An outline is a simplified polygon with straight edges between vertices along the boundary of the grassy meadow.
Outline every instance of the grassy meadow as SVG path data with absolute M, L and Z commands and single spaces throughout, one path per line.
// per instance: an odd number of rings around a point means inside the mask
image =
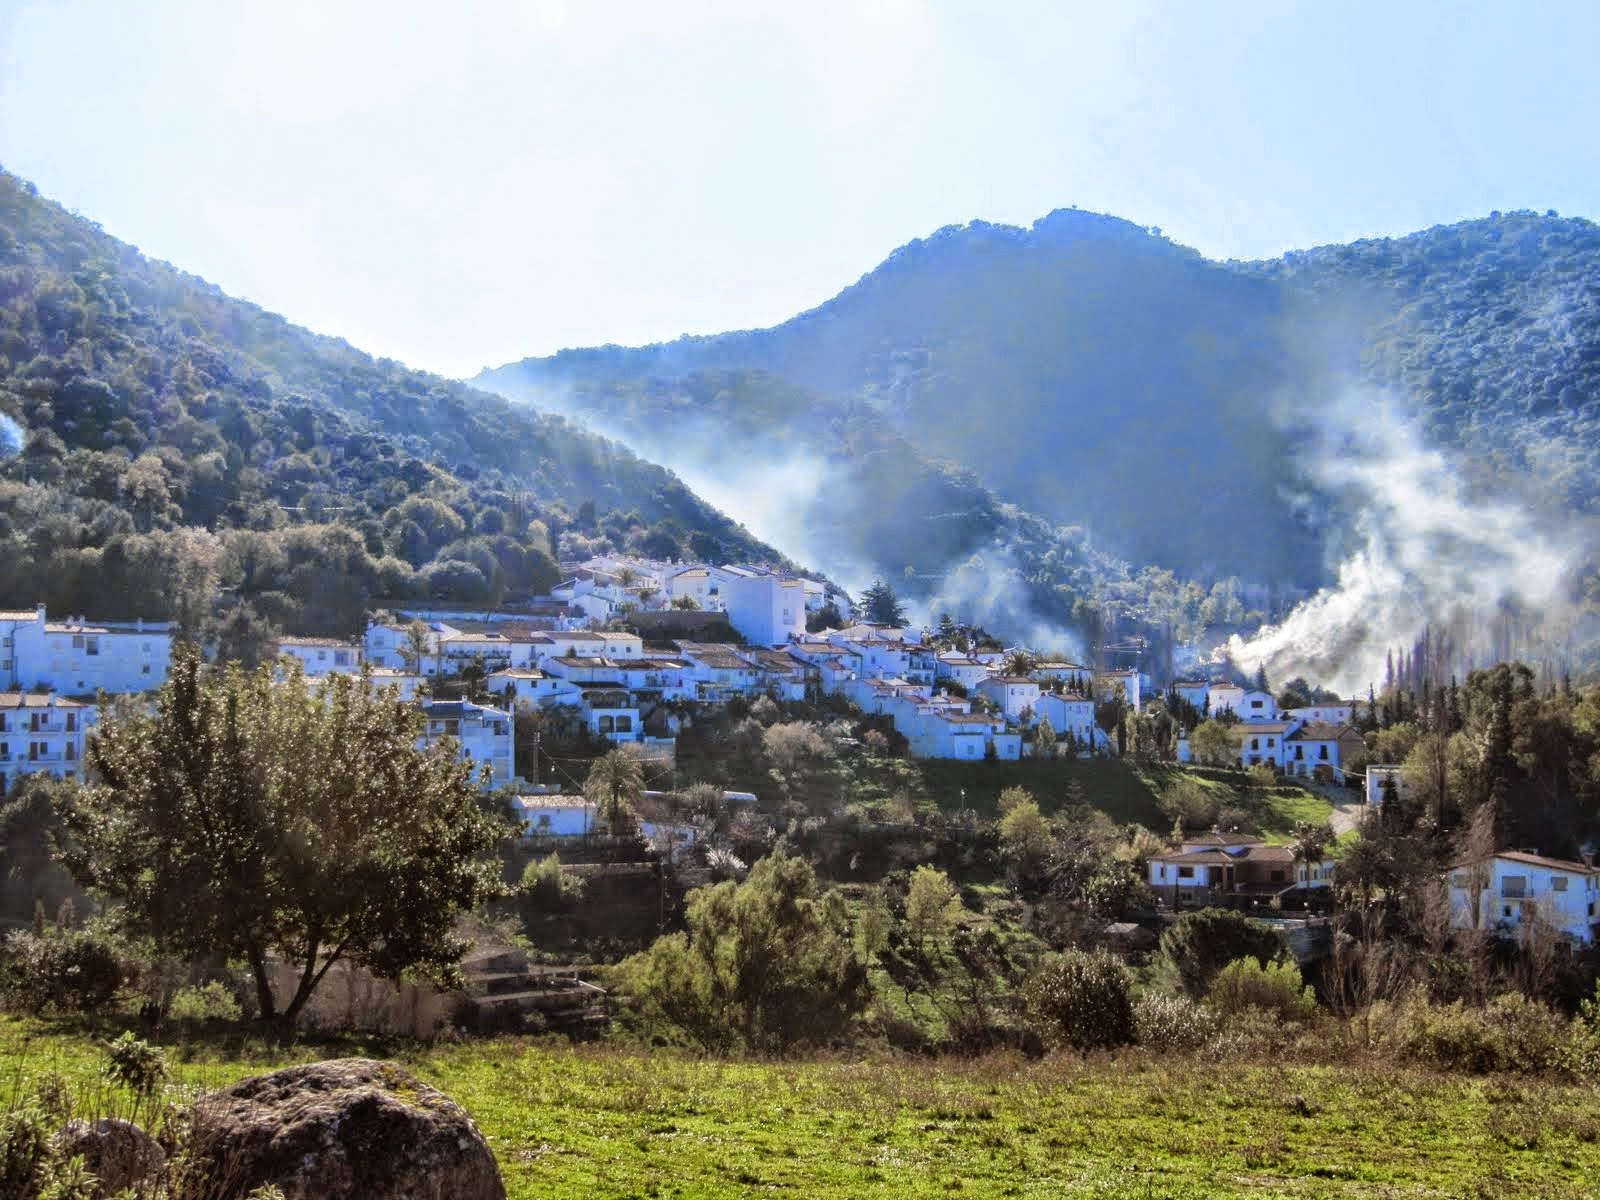
M 1130 1052 L 1114 1059 L 1055 1056 L 1033 1062 L 1011 1055 L 965 1060 L 886 1057 L 767 1064 L 710 1060 L 624 1048 L 513 1040 L 435 1047 L 341 1039 L 278 1050 L 239 1035 L 214 1035 L 168 1044 L 178 1086 L 211 1088 L 294 1061 L 348 1054 L 395 1057 L 469 1109 L 495 1148 L 512 1197 L 832 1197 L 977 1196 L 1215 1198 L 1240 1197 L 1591 1197 L 1600 1174 L 1600 1115 L 1593 1090 L 1523 1077 L 1451 1076 L 1389 1066 L 1239 1063 L 1153 1058 Z M 33 1079 L 54 1070 L 86 1094 L 106 1099 L 96 1042 L 86 1031 L 5 1017 L 0 1020 L 0 1085 L 12 1099 Z

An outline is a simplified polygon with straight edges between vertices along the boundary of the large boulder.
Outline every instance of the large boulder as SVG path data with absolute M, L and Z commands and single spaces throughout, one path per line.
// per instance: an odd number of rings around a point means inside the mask
M 92 1121 L 77 1119 L 68 1122 L 56 1135 L 56 1147 L 62 1159 L 82 1156 L 87 1169 L 99 1182 L 94 1194 L 98 1197 L 114 1196 L 125 1189 L 138 1190 L 140 1184 L 147 1181 L 153 1186 L 165 1168 L 166 1154 L 154 1138 L 137 1125 L 122 1119 L 105 1118 Z
M 463 1108 L 393 1063 L 350 1058 L 309 1064 L 247 1079 L 197 1104 L 190 1147 L 191 1164 L 211 1185 L 202 1189 L 208 1200 L 234 1200 L 263 1185 L 276 1185 L 288 1200 L 502 1200 L 506 1194 L 496 1160 L 473 1120 Z

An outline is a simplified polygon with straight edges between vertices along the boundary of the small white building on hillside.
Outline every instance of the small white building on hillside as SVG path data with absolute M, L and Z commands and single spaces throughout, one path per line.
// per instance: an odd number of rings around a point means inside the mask
M 301 665 L 304 674 L 309 677 L 320 676 L 332 673 L 352 673 L 358 668 L 361 660 L 361 648 L 356 642 L 333 638 L 285 636 L 279 639 L 278 656 L 296 659 Z
M 1246 767 L 1268 762 L 1282 771 L 1286 763 L 1288 751 L 1286 739 L 1297 727 L 1293 722 L 1256 721 L 1238 723 L 1228 728 L 1239 746 L 1239 763 Z
M 459 757 L 471 760 L 475 767 L 490 767 L 489 781 L 479 783 L 485 791 L 509 784 L 514 779 L 512 720 L 509 712 L 464 701 L 423 700 L 418 704 L 425 720 L 423 733 L 418 742 L 419 748 L 427 748 L 449 738 L 456 739 Z
M 43 604 L 31 611 L 0 612 L 0 686 L 88 697 L 102 691 L 113 695 L 138 693 L 158 689 L 169 671 L 173 630 L 170 623 L 135 621 L 88 621 L 80 617 L 50 622 Z
M 1384 764 L 1382 765 L 1369 765 L 1366 770 L 1365 791 L 1366 804 L 1377 808 L 1384 803 L 1386 789 L 1392 784 L 1396 797 L 1405 797 L 1406 787 L 1402 766 L 1395 764 Z
M 974 692 L 997 704 L 1008 721 L 1020 723 L 1031 723 L 1034 710 L 1041 696 L 1041 690 L 1038 682 L 1025 676 L 996 675 L 982 681 Z
M 52 693 L 0 692 L 0 793 L 7 791 L 22 776 L 33 773 L 44 773 L 61 778 L 82 779 L 85 736 L 98 714 L 95 707 Z
M 1287 773 L 1298 776 L 1313 777 L 1321 766 L 1333 774 L 1330 782 L 1342 779 L 1343 762 L 1366 749 L 1364 738 L 1349 724 L 1337 725 L 1318 722 L 1308 722 L 1297 726 L 1287 737 L 1285 763 Z
M 1208 699 L 1207 716 L 1216 717 L 1229 710 L 1242 717 L 1240 706 L 1245 694 L 1245 689 L 1233 683 L 1212 683 L 1208 690 Z
M 1132 670 L 1113 670 L 1097 673 L 1094 684 L 1096 697 L 1101 700 L 1108 700 L 1115 696 L 1119 688 L 1124 702 L 1136 712 L 1141 710 L 1142 702 L 1141 678 L 1139 672 Z
M 1589 863 L 1555 859 L 1524 851 L 1503 851 L 1484 861 L 1453 866 L 1448 876 L 1452 927 L 1515 935 L 1539 925 L 1586 945 L 1593 943 L 1600 914 L 1600 872 Z
M 1236 714 L 1243 720 L 1248 722 L 1273 721 L 1280 719 L 1275 698 L 1269 692 L 1246 690 L 1233 707 Z
M 1104 736 L 1094 722 L 1094 702 L 1087 697 L 1073 693 L 1046 693 L 1040 695 L 1034 706 L 1035 722 L 1047 717 L 1058 736 L 1063 738 L 1070 732 L 1083 747 L 1097 746 L 1104 741 Z
M 721 586 L 721 599 L 730 624 L 752 645 L 779 646 L 805 634 L 806 609 L 804 584 L 800 580 L 771 575 L 733 575 Z

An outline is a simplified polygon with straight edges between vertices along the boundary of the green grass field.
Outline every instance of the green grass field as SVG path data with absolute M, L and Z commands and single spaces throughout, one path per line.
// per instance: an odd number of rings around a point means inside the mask
M 1129 1054 L 1115 1060 L 1055 1057 L 1032 1063 L 1009 1055 L 973 1061 L 884 1058 L 779 1065 L 711 1061 L 603 1047 L 565 1047 L 509 1040 L 429 1049 L 344 1043 L 272 1053 L 257 1045 L 210 1041 L 172 1047 L 180 1083 L 210 1087 L 307 1057 L 388 1051 L 472 1111 L 500 1159 L 511 1197 L 836 1197 L 973 1196 L 1212 1198 L 1243 1197 L 1592 1197 L 1600 1170 L 1600 1117 L 1592 1090 L 1527 1079 L 1454 1077 L 1384 1067 L 1165 1061 Z M 89 1090 L 100 1060 L 88 1036 L 5 1018 L 0 1021 L 0 1086 L 15 1097 L 21 1078 L 56 1069 Z

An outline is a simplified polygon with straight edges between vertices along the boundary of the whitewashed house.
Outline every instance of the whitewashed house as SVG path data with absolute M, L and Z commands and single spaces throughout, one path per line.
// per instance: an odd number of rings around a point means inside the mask
M 580 694 L 576 685 L 561 676 L 547 673 L 536 668 L 524 667 L 506 669 L 489 673 L 484 684 L 493 694 L 505 697 L 507 709 L 514 711 L 518 703 L 537 707 L 560 702 L 579 703 Z
M 7 791 L 22 776 L 33 773 L 44 773 L 61 778 L 82 779 L 84 770 L 83 762 L 86 733 L 95 721 L 97 710 L 92 706 L 52 693 L 2 692 L 0 696 L 0 792 Z
M 1201 714 L 1208 712 L 1208 698 L 1211 684 L 1204 680 L 1178 680 L 1171 685 L 1173 690 L 1180 699 L 1190 704 Z
M 784 650 L 756 647 L 739 650 L 740 656 L 758 669 L 762 688 L 777 699 L 787 701 L 804 701 L 819 682 L 819 675 L 815 667 Z
M 1254 722 L 1241 722 L 1227 728 L 1239 746 L 1239 763 L 1246 767 L 1263 763 L 1270 764 L 1283 771 L 1288 753 L 1287 738 L 1298 726 L 1293 722 L 1258 721 Z
M 279 639 L 278 652 L 280 657 L 293 658 L 300 663 L 304 674 L 310 678 L 333 673 L 349 673 L 358 669 L 361 659 L 361 646 L 355 642 L 332 638 L 286 636 Z
M 976 689 L 976 694 L 985 697 L 998 705 L 1007 720 L 1019 723 L 1029 723 L 1042 692 L 1038 682 L 1026 676 L 997 675 L 982 681 Z
M 772 575 L 747 576 L 735 573 L 721 588 L 721 599 L 730 623 L 751 645 L 778 646 L 804 635 L 806 614 L 804 585 L 801 581 Z
M 1453 866 L 1448 877 L 1452 927 L 1513 935 L 1539 925 L 1586 945 L 1593 943 L 1600 916 L 1600 870 L 1589 863 L 1548 858 L 1529 851 L 1503 851 L 1484 861 Z
M 935 661 L 935 676 L 938 681 L 951 681 L 970 691 L 990 676 L 990 668 L 984 664 L 964 655 L 954 652 L 947 652 L 938 656 Z
M 552 657 L 596 657 L 612 659 L 645 658 L 642 637 L 631 632 L 592 630 L 554 631 L 532 637 L 535 646 L 535 660 L 532 665 L 541 666 Z
M 1214 718 L 1229 710 L 1242 717 L 1240 706 L 1245 694 L 1245 689 L 1233 683 L 1211 683 L 1208 692 L 1208 700 L 1207 715 Z
M 1236 714 L 1246 722 L 1275 721 L 1280 719 L 1277 705 L 1273 696 L 1267 692 L 1246 690 L 1233 707 Z
M 489 780 L 481 785 L 485 791 L 509 784 L 513 779 L 513 743 L 511 714 L 505 711 L 464 701 L 422 700 L 419 707 L 424 716 L 424 731 L 418 742 L 419 748 L 427 748 L 447 738 L 455 739 L 459 757 L 470 760 L 476 767 L 490 767 Z
M 1344 760 L 1366 749 L 1364 740 L 1354 727 L 1347 724 L 1339 725 L 1317 722 L 1308 722 L 1298 725 L 1286 738 L 1285 770 L 1291 775 L 1306 777 L 1315 776 L 1317 767 L 1326 767 L 1337 781 L 1342 775 Z
M 460 630 L 441 621 L 418 621 L 424 631 L 421 637 L 422 654 L 414 659 L 411 631 L 413 622 L 404 620 L 368 623 L 362 641 L 362 653 L 365 661 L 375 666 L 409 671 L 427 676 L 441 674 L 438 654 L 441 638 L 460 634 Z
M 154 690 L 164 682 L 169 671 L 173 630 L 169 623 L 136 621 L 88 621 L 83 618 L 48 621 L 44 605 L 32 611 L 0 612 L 0 685 L 20 690 L 53 691 L 68 695 L 131 694 Z
M 1095 704 L 1090 698 L 1073 693 L 1055 693 L 1047 692 L 1040 695 L 1033 707 L 1035 721 L 1048 718 L 1058 737 L 1064 738 L 1070 732 L 1082 746 L 1097 746 L 1106 741 L 1103 732 L 1095 725 L 1094 716 Z
M 1109 670 L 1100 672 L 1095 677 L 1095 695 L 1102 700 L 1111 699 L 1120 687 L 1123 700 L 1133 711 L 1140 711 L 1142 703 L 1141 675 L 1135 670 Z
M 535 647 L 532 636 L 509 637 L 503 633 L 457 631 L 440 637 L 436 658 L 443 674 L 456 674 L 479 662 L 489 671 L 530 666 L 533 661 Z
M 753 698 L 761 694 L 761 672 L 755 665 L 742 658 L 733 647 L 724 644 L 681 641 L 676 643 L 677 657 L 687 663 L 690 681 L 694 684 L 696 701 L 715 704 L 724 703 L 736 696 Z
M 662 587 L 669 604 L 685 598 L 692 600 L 697 608 L 704 611 L 714 611 L 720 604 L 720 597 L 713 593 L 709 568 L 702 565 L 693 565 L 679 568 L 667 574 Z
M 1366 803 L 1375 808 L 1380 807 L 1384 803 L 1386 786 L 1392 783 L 1396 796 L 1401 797 L 1405 796 L 1406 787 L 1402 767 L 1397 764 L 1385 764 L 1381 765 L 1369 765 L 1366 770 L 1365 791 Z
M 1316 722 L 1337 725 L 1347 725 L 1352 723 L 1355 717 L 1356 705 L 1354 701 L 1345 701 L 1340 703 L 1315 705 L 1285 710 L 1284 715 L 1304 722 Z

